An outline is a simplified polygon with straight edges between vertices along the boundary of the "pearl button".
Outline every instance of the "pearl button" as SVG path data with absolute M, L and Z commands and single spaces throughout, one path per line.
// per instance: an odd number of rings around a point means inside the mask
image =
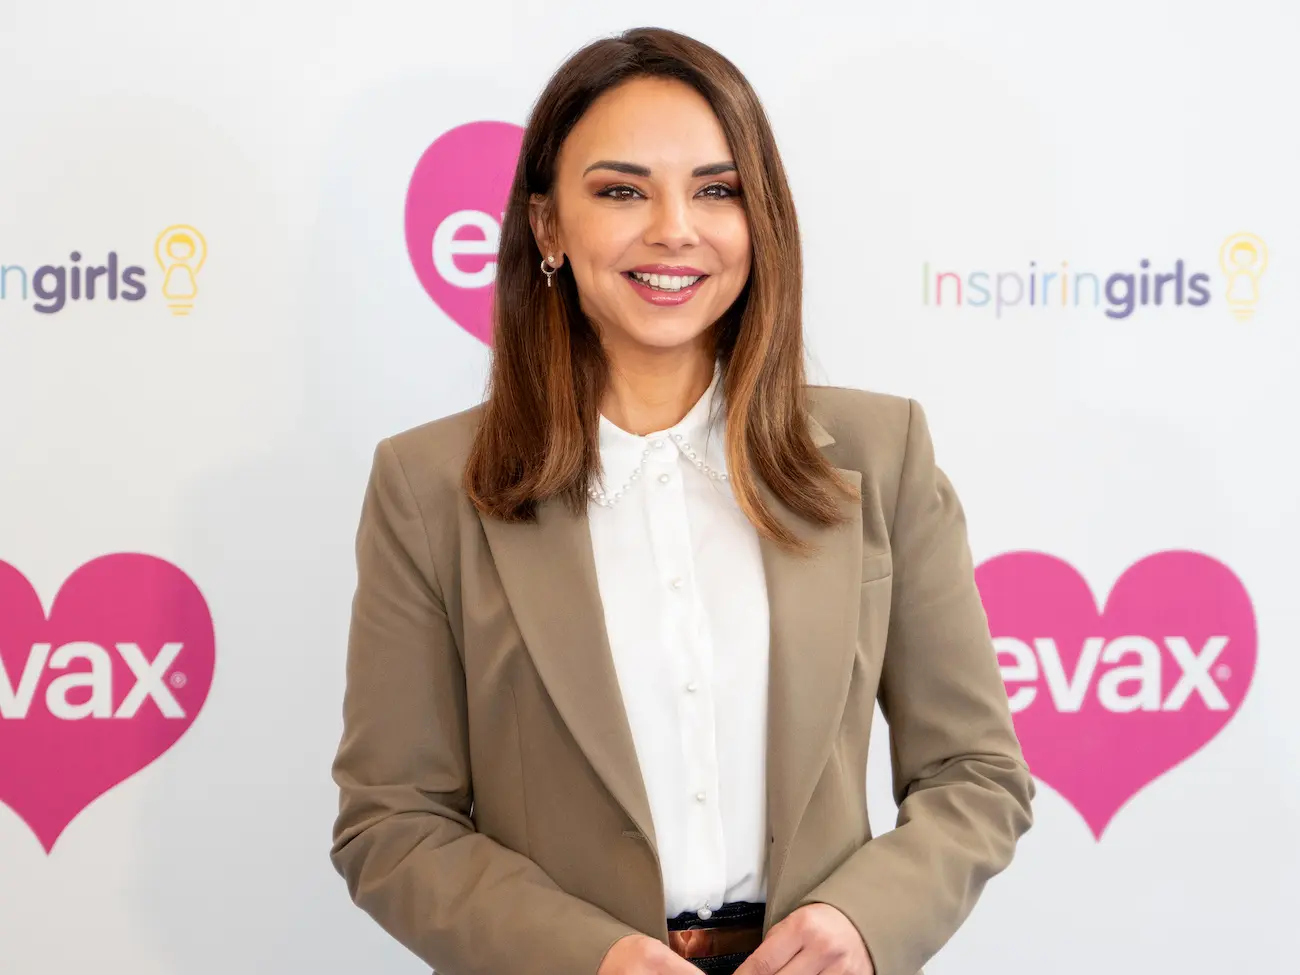
M 697 802 L 702 803 L 706 801 L 706 793 L 702 792 L 698 792 L 694 795 Z
M 708 920 L 713 914 L 712 910 L 706 906 L 697 911 L 697 917 L 702 920 Z
M 686 684 L 685 689 L 688 693 L 694 693 L 698 690 L 698 686 L 696 682 L 690 682 Z
M 666 473 L 660 475 L 658 479 L 661 484 L 667 484 L 671 480 L 671 476 Z
M 664 447 L 664 441 L 661 439 L 657 439 L 652 441 L 651 442 L 651 447 L 658 449 Z
M 672 589 L 677 590 L 681 588 L 684 584 L 682 579 L 679 577 L 671 580 L 669 584 Z

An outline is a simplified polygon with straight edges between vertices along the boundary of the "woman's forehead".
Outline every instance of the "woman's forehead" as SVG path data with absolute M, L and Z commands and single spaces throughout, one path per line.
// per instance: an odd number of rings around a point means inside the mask
M 561 151 L 561 164 L 577 165 L 581 171 L 600 159 L 613 159 L 645 166 L 653 170 L 688 170 L 730 158 L 729 148 L 721 126 L 707 101 L 697 92 L 680 82 L 651 79 L 637 79 L 601 95 L 574 127 Z

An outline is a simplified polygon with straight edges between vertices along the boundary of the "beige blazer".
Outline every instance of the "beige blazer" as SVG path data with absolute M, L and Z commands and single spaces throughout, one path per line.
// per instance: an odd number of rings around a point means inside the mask
M 385 439 L 376 450 L 357 536 L 358 578 L 349 637 L 343 735 L 333 770 L 341 797 L 330 856 L 355 901 L 395 938 L 444 975 L 593 975 L 614 940 L 637 931 L 667 941 L 665 905 L 653 826 L 604 628 L 587 522 L 557 502 L 542 505 L 536 524 L 508 524 L 478 515 L 460 487 L 479 408 Z M 968 915 L 987 880 L 1010 863 L 1017 840 L 1031 824 L 1032 779 L 1022 759 L 973 574 L 962 508 L 935 460 L 924 413 L 909 399 L 838 388 L 809 389 L 814 441 L 861 492 L 861 504 L 844 501 L 848 522 L 832 529 L 811 528 L 766 494 L 775 510 L 818 548 L 807 558 L 762 543 L 771 612 L 769 735 L 766 745 L 769 840 L 765 930 L 804 903 L 827 902 L 858 926 L 880 975 L 915 975 Z M 898 827 L 874 840 L 865 807 L 865 768 L 876 701 L 889 723 Z

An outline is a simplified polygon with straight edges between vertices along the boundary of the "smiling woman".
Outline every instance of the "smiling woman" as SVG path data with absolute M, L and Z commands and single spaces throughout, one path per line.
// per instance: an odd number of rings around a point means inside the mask
M 581 507 L 599 473 L 598 418 L 637 434 L 665 428 L 681 418 L 677 404 L 696 402 L 714 380 L 715 363 L 728 407 L 725 448 L 737 503 L 764 536 L 797 546 L 796 536 L 774 515 L 750 472 L 759 472 L 782 505 L 820 525 L 837 522 L 837 497 L 851 492 L 811 441 L 805 417 L 801 259 L 795 210 L 770 125 L 755 93 L 734 65 L 703 45 L 670 31 L 630 31 L 618 42 L 596 43 L 574 55 L 549 83 L 530 116 L 503 222 L 496 285 L 492 390 L 467 468 L 466 487 L 478 510 L 507 520 L 529 517 L 537 503 L 556 496 Z
M 974 579 L 962 508 L 935 459 L 923 410 L 911 399 L 804 384 L 799 227 L 775 140 L 757 97 L 737 68 L 711 48 L 669 30 L 639 29 L 583 47 L 551 79 L 529 117 L 500 235 L 489 395 L 480 407 L 388 437 L 377 446 L 358 533 L 344 732 L 333 771 L 342 796 L 331 855 L 358 905 L 443 975 L 874 975 L 913 975 L 949 939 L 1030 824 L 1033 786 L 1021 754 Z M 877 700 L 889 722 L 901 827 L 873 839 L 866 806 L 866 757 Z

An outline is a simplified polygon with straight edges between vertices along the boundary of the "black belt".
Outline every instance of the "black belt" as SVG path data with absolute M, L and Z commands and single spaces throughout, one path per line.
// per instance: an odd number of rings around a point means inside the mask
M 725 904 L 713 911 L 708 919 L 701 919 L 695 911 L 688 911 L 668 919 L 669 947 L 696 967 L 712 975 L 730 975 L 762 943 L 765 903 L 738 901 Z

